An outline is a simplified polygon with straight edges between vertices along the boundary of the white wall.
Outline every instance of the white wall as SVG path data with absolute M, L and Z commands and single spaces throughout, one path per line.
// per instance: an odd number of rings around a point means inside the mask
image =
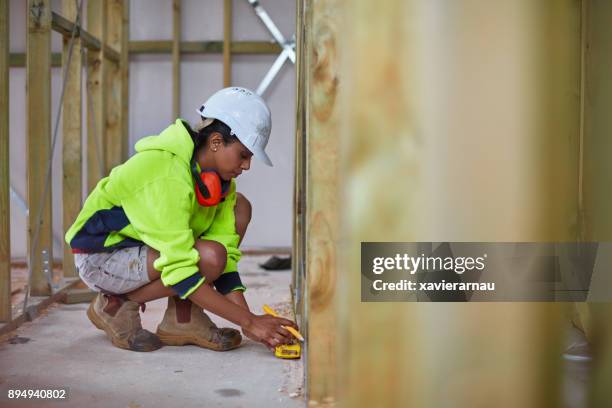
M 272 169 L 254 160 L 250 171 L 243 174 L 238 180 L 238 189 L 249 198 L 253 205 L 253 219 L 242 247 L 290 246 L 292 237 L 292 206 L 295 87 L 294 66 L 287 62 L 265 95 L 273 116 L 272 135 L 267 150 L 275 165 Z M 130 58 L 130 120 L 129 129 L 130 155 L 136 141 L 145 136 L 158 133 L 172 122 L 172 72 L 171 59 L 169 55 L 135 55 Z M 198 119 L 196 110 L 208 96 L 223 86 L 222 55 L 184 55 L 181 65 L 181 117 L 194 124 Z M 10 120 L 11 184 L 20 195 L 26 197 L 26 169 L 46 171 L 46 163 L 25 164 L 25 68 L 10 68 Z M 130 40 L 169 40 L 172 34 L 172 0 L 130 0 Z M 223 2 L 216 0 L 183 0 L 182 39 L 186 41 L 223 40 Z M 242 55 L 233 57 L 232 84 L 255 89 L 274 60 L 275 55 Z M 245 0 L 234 0 L 233 33 L 234 40 L 251 40 L 272 41 L 271 36 Z M 61 122 L 54 160 L 52 182 L 55 245 L 54 256 L 61 259 L 62 242 Z M 295 1 L 289 0 L 260 0 L 286 38 L 295 33 Z M 25 52 L 25 1 L 10 0 L 11 52 Z M 26 253 L 26 218 L 19 206 L 11 199 L 11 241 L 13 258 L 24 258 Z M 52 71 L 52 127 L 55 122 L 62 82 L 60 69 L 55 67 Z M 52 42 L 53 52 L 61 52 L 61 37 L 54 32 Z M 54 0 L 51 5 L 54 11 L 61 11 L 61 2 Z

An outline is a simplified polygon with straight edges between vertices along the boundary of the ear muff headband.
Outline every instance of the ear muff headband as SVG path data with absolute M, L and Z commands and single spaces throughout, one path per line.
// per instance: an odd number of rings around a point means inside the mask
M 227 195 L 230 189 L 231 181 L 222 181 L 217 172 L 213 170 L 207 170 L 201 171 L 197 162 L 193 162 L 191 166 L 191 171 L 195 181 L 196 198 L 201 206 L 214 206 L 219 204 Z
M 196 190 L 201 193 L 202 196 L 207 199 L 211 197 L 211 195 L 208 189 L 204 183 L 200 175 L 199 166 L 194 161 L 191 166 L 191 171 L 197 187 Z

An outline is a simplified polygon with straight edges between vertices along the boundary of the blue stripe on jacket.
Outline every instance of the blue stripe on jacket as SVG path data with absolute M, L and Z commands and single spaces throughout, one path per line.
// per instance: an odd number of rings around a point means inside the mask
M 104 245 L 110 233 L 120 231 L 131 223 L 122 207 L 115 206 L 110 209 L 100 210 L 93 214 L 74 237 L 70 243 L 71 248 L 85 252 L 108 252 L 117 249 L 144 245 L 143 242 L 131 238 L 127 238 L 113 245 L 106 247 Z

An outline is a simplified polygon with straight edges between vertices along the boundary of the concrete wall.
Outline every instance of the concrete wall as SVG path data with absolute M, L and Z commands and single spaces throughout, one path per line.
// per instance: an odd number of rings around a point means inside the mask
M 243 243 L 243 247 L 291 246 L 294 122 L 295 91 L 294 66 L 289 63 L 284 66 L 265 96 L 273 114 L 273 126 L 268 151 L 275 165 L 272 169 L 254 160 L 250 171 L 238 178 L 238 189 L 252 201 L 254 211 L 252 222 Z M 130 60 L 130 116 L 129 132 L 130 154 L 136 141 L 145 136 L 158 133 L 172 122 L 172 76 L 171 55 L 133 55 Z M 196 109 L 214 92 L 223 86 L 222 54 L 217 55 L 184 56 L 181 65 L 181 117 L 194 124 L 198 119 Z M 10 120 L 11 184 L 21 197 L 26 197 L 26 168 L 35 171 L 46 171 L 46 163 L 29 164 L 25 163 L 25 68 L 10 68 Z M 172 35 L 172 0 L 130 0 L 130 40 L 169 40 Z M 223 40 L 223 2 L 216 0 L 183 0 L 182 39 L 188 41 Z M 255 89 L 274 60 L 274 55 L 233 56 L 232 84 Z M 235 40 L 272 40 L 271 36 L 245 0 L 233 0 L 233 36 Z M 53 254 L 57 260 L 61 258 L 62 243 L 61 124 L 54 158 L 52 182 L 55 245 Z M 295 2 L 264 0 L 260 2 L 287 38 L 295 33 Z M 24 258 L 26 253 L 26 216 L 13 198 L 11 204 L 11 241 L 13 258 Z M 25 17 L 26 1 L 12 0 L 10 4 L 11 26 L 11 52 L 25 52 Z M 61 69 L 52 68 L 52 116 L 54 125 L 61 89 Z M 61 52 L 61 37 L 54 32 L 52 42 L 53 52 Z M 61 1 L 54 0 L 51 7 L 55 11 L 61 11 Z

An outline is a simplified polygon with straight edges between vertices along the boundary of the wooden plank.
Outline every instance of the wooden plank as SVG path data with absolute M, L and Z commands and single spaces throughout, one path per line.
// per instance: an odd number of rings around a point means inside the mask
M 120 56 L 119 52 L 114 48 L 107 45 L 103 45 L 104 51 L 104 55 L 103 53 L 104 58 L 109 60 L 115 63 L 119 63 Z
M 47 166 L 49 159 L 51 135 L 51 70 L 50 66 L 51 52 L 51 9 L 49 0 L 28 0 L 26 46 L 27 51 L 26 64 L 26 79 L 27 163 L 38 163 L 37 169 L 28 165 L 27 180 L 27 200 L 30 210 L 28 216 L 28 252 L 32 276 L 30 293 L 34 296 L 50 295 L 51 290 L 42 268 L 50 272 L 50 267 L 43 265 L 44 260 L 53 260 L 52 243 L 52 208 L 51 189 L 47 188 L 47 195 L 43 197 L 46 181 Z M 40 225 L 36 224 L 40 216 Z M 38 230 L 38 236 L 34 236 Z
M 0 0 L 0 321 L 9 321 L 11 317 L 11 273 L 10 214 L 10 200 L 9 131 L 9 0 Z
M 91 192 L 101 178 L 105 176 L 106 152 L 105 123 L 106 119 L 107 99 L 108 61 L 104 57 L 105 50 L 103 46 L 100 51 L 89 50 L 87 54 L 87 91 L 88 95 L 87 108 L 87 167 L 88 171 L 87 178 L 87 191 Z M 106 38 L 106 20 L 107 10 L 102 0 L 90 0 L 87 4 L 88 28 L 91 33 L 104 42 Z
M 241 247 L 241 253 L 244 255 L 268 255 L 287 256 L 291 256 L 291 247 L 247 247 L 243 249 Z
M 233 41 L 231 44 L 231 54 L 279 54 L 283 49 L 277 44 L 272 42 L 258 41 Z M 172 53 L 172 41 L 168 40 L 158 40 L 154 41 L 129 41 L 129 52 L 132 54 L 141 54 Z M 223 52 L 223 41 L 182 41 L 180 49 L 182 54 L 217 54 Z
M 305 314 L 304 304 L 305 291 L 304 278 L 305 228 L 304 204 L 305 192 L 305 135 L 306 121 L 305 116 L 306 110 L 304 106 L 306 91 L 304 80 L 305 66 L 304 62 L 305 57 L 304 52 L 304 12 L 305 2 L 297 2 L 296 24 L 299 28 L 296 32 L 296 126 L 294 154 L 294 187 L 293 208 L 294 212 L 293 227 L 292 266 L 292 281 L 291 285 L 293 305 L 298 320 L 298 324 L 302 325 Z
M 612 242 L 612 215 L 609 210 L 612 205 L 612 193 L 609 182 L 612 166 L 609 158 L 612 145 L 610 134 L 612 130 L 612 119 L 609 114 L 609 107 L 612 102 L 612 78 L 609 73 L 612 62 L 612 55 L 609 51 L 612 40 L 612 27 L 609 22 L 612 17 L 612 3 L 608 1 L 583 1 L 583 70 L 584 75 L 583 90 L 583 194 L 583 211 L 580 230 L 584 235 L 584 241 Z M 586 302 L 577 305 L 579 319 L 578 323 L 591 343 L 593 352 L 592 370 L 589 393 L 589 402 L 592 407 L 606 406 L 612 399 L 612 389 L 609 384 L 612 373 L 612 308 L 610 303 Z M 607 276 L 599 276 L 595 273 L 591 280 L 591 290 L 604 287 L 611 281 Z
M 26 67 L 26 53 L 10 53 L 9 58 L 9 63 L 10 67 Z M 51 53 L 51 67 L 62 67 L 62 53 Z
M 306 302 L 308 321 L 308 346 L 307 355 L 309 400 L 322 404 L 331 404 L 337 400 L 337 352 L 335 336 L 329 335 L 337 329 L 336 317 L 337 251 L 339 247 L 339 201 L 340 181 L 339 174 L 340 112 L 336 103 L 338 94 L 338 71 L 339 63 L 337 45 L 340 33 L 340 0 L 322 0 L 309 6 L 304 17 L 306 28 L 302 53 L 305 85 L 301 90 L 306 96 L 300 109 L 305 109 L 305 158 L 305 209 L 305 253 Z
M 444 9 L 427 7 L 421 1 L 390 0 L 383 7 L 366 0 L 352 1 L 344 16 L 340 98 L 343 113 L 341 173 L 347 175 L 342 184 L 343 238 L 339 303 L 338 361 L 342 362 L 338 383 L 344 406 L 449 406 L 460 408 L 494 405 L 499 408 L 560 406 L 561 347 L 564 304 L 506 303 L 472 304 L 361 303 L 360 243 L 364 241 L 418 242 L 423 241 L 549 242 L 574 240 L 577 190 L 577 148 L 579 113 L 579 9 L 573 0 L 546 3 L 530 2 L 446 2 Z M 333 25 L 315 22 L 306 28 L 333 40 Z M 476 49 L 492 44 L 485 65 Z M 333 76 L 328 70 L 316 70 L 322 78 Z M 325 110 L 312 110 L 310 115 L 325 117 Z M 318 54 L 316 59 L 327 60 L 332 55 Z M 550 66 L 560 67 L 551 76 Z
M 606 2 L 588 1 L 589 6 L 586 31 L 585 69 L 586 71 L 584 103 L 583 182 L 583 205 L 585 213 L 583 228 L 586 241 L 612 241 L 612 214 L 607 207 L 612 204 L 612 191 L 609 187 L 609 175 L 612 170 L 612 164 L 609 159 L 609 153 L 612 149 L 612 139 L 609 135 L 612 128 L 612 118 L 605 113 L 609 110 L 606 106 L 612 102 L 612 78 L 608 73 L 612 58 L 608 50 L 612 39 L 612 26 L 604 22 L 612 16 L 612 3 Z
M 120 53 L 121 91 L 121 127 L 123 136 L 122 141 L 122 161 L 126 161 L 128 159 L 129 151 L 129 48 L 129 21 L 130 11 L 129 7 L 130 3 L 129 1 L 122 1 L 122 8 L 123 13 L 122 22 L 122 27 Z
M 65 297 L 61 301 L 66 304 L 87 303 L 91 302 L 96 296 L 98 292 L 96 292 L 88 288 L 73 288 L 65 291 Z
M 224 87 L 229 87 L 231 83 L 231 49 L 232 27 L 232 0 L 224 0 L 224 30 L 223 53 L 223 79 Z
M 63 104 L 63 141 L 62 145 L 63 153 L 63 228 L 64 234 L 77 217 L 82 205 L 82 62 L 82 40 L 75 36 L 72 48 L 72 54 L 66 80 Z M 63 273 L 65 277 L 73 277 L 77 275 L 72 252 L 70 246 L 65 244 L 63 256 Z M 62 0 L 63 14 L 74 21 L 77 15 L 77 6 L 73 0 Z M 68 58 L 70 37 L 64 36 L 63 52 L 64 68 L 68 63 Z
M 52 11 L 52 29 L 65 37 L 70 37 L 74 29 L 74 17 L 70 18 L 67 18 Z M 101 48 L 101 41 L 97 38 L 85 30 L 80 27 L 76 30 L 76 35 L 81 37 L 82 44 L 93 51 L 99 51 Z
M 173 118 L 177 118 L 180 117 L 180 89 L 181 85 L 180 74 L 180 51 L 181 29 L 181 0 L 173 0 L 173 29 L 172 52 L 172 67 L 173 89 Z
M 87 31 L 81 28 L 77 28 L 76 35 L 80 37 L 84 46 L 94 51 L 100 51 L 103 47 L 105 51 L 104 56 L 110 60 L 117 63 L 119 62 L 120 55 L 116 48 L 107 45 L 103 45 L 101 40 Z M 64 36 L 70 37 L 74 28 L 74 21 L 56 13 L 52 11 L 52 29 Z
M 0 325 L 0 336 L 4 335 L 18 328 L 22 324 L 28 321 L 31 321 L 40 315 L 47 308 L 54 303 L 62 301 L 66 295 L 66 291 L 79 284 L 81 280 L 77 279 L 71 279 L 69 278 L 64 281 L 64 285 L 56 292 L 50 296 L 31 298 L 28 308 L 24 314 L 20 314 L 11 319 L 7 324 Z
M 105 81 L 106 95 L 106 119 L 104 122 L 104 136 L 106 140 L 105 147 L 105 170 L 107 175 L 112 168 L 122 163 L 124 154 L 123 150 L 125 145 L 124 140 L 127 136 L 123 133 L 122 120 L 122 81 L 123 77 L 121 67 L 117 60 L 117 63 L 107 64 Z M 106 12 L 106 44 L 115 49 L 119 49 L 122 45 L 124 32 L 123 17 L 123 6 L 124 2 L 120 0 L 111 0 L 105 2 Z
M 590 382 L 589 398 L 590 406 L 595 407 L 605 407 L 611 401 L 612 395 L 612 391 L 610 388 L 610 377 L 612 374 L 612 358 L 610 357 L 612 350 L 612 326 L 610 322 L 612 318 L 612 304 L 608 302 L 598 302 L 588 304 L 589 310 L 589 314 L 592 315 L 595 324 L 591 347 L 593 351 L 593 360 L 591 364 L 592 370 L 592 379 Z

